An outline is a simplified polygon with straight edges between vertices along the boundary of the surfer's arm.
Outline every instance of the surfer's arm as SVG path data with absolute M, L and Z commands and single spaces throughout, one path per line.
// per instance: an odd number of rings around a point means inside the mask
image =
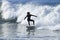
M 30 15 L 36 17 L 38 16 L 35 15 Z
M 23 19 L 25 20 L 27 16 Z

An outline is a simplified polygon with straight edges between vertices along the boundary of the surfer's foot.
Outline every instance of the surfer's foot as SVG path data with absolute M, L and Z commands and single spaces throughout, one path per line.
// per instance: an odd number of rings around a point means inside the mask
M 30 24 L 29 25 L 30 27 Z
M 33 25 L 35 25 L 34 23 Z
M 29 25 L 30 27 L 30 24 Z

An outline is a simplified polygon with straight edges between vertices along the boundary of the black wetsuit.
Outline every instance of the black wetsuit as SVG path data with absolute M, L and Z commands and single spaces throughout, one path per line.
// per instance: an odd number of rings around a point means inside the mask
M 31 18 L 32 15 L 27 15 L 27 21 L 33 21 Z
M 27 15 L 24 19 L 27 17 L 28 24 L 30 25 L 30 21 L 33 21 L 33 24 L 35 24 L 35 21 L 31 19 L 31 15 L 32 16 L 38 17 L 37 16 L 29 14 L 27 14 Z

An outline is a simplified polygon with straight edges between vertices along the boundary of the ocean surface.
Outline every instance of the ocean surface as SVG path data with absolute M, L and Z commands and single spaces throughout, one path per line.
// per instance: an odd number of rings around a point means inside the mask
M 60 40 L 60 30 L 55 30 L 43 29 L 39 29 L 35 28 L 35 31 L 33 28 L 30 32 L 26 30 L 28 29 L 27 28 L 26 25 L 19 24 L 15 23 L 2 23 L 4 24 L 0 24 L 0 40 Z M 36 25 L 35 27 L 37 27 Z
M 60 40 L 60 1 L 58 0 L 52 0 L 54 1 L 50 0 L 49 1 L 47 0 L 46 1 L 40 0 L 23 0 L 25 1 L 19 0 L 2 0 L 1 11 L 3 12 L 0 14 L 1 16 L 0 20 L 1 18 L 0 23 L 0 40 Z M 29 28 L 26 26 L 28 25 L 26 20 L 24 20 L 24 16 L 25 17 L 27 12 L 29 12 L 34 15 L 39 16 L 37 18 L 33 17 L 31 19 L 35 20 L 35 26 L 33 26 Z M 2 19 L 5 19 L 3 21 L 6 20 L 10 20 L 16 18 L 17 16 L 17 18 L 16 22 L 21 22 L 21 24 L 19 23 L 20 24 L 15 23 L 3 22 L 2 23 Z M 32 21 L 31 24 L 32 26 Z

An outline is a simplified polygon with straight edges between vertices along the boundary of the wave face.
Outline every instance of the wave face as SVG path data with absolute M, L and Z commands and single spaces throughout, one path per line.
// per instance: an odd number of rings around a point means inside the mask
M 22 19 L 24 19 L 24 17 L 25 17 L 27 12 L 31 12 L 29 13 L 39 16 L 37 18 L 33 17 L 31 18 L 35 20 L 36 26 L 40 27 L 41 26 L 45 28 L 52 29 L 52 30 L 59 29 L 60 27 L 59 28 L 60 24 L 60 5 L 54 6 L 44 5 L 42 6 L 30 3 L 22 4 L 12 4 L 9 2 L 5 0 L 6 1 L 2 1 L 2 7 L 1 7 L 3 12 L 2 13 L 2 18 L 7 19 L 18 17 L 17 22 L 19 22 L 23 20 L 23 22 L 20 24 L 27 24 L 27 21 Z M 44 27 L 45 26 L 47 27 Z

